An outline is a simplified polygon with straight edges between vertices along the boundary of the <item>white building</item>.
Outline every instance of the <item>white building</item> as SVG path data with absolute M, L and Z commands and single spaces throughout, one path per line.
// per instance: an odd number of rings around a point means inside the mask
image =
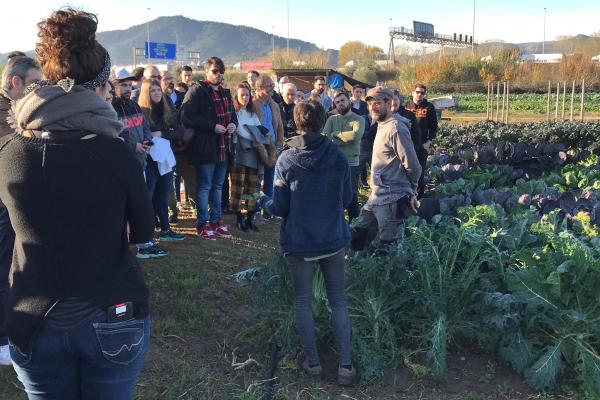
M 544 63 L 558 63 L 566 56 L 561 53 L 550 53 L 548 54 L 523 54 L 520 58 L 521 62 Z

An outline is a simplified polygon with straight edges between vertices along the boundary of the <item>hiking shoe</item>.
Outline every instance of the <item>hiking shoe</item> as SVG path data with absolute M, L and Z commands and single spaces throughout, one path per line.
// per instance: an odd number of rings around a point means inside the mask
M 218 223 L 212 225 L 212 227 L 216 235 L 222 238 L 226 238 L 228 239 L 232 238 L 232 235 L 227 227 L 221 219 Z
M 338 377 L 337 381 L 339 385 L 346 386 L 351 385 L 353 382 L 357 374 L 355 367 L 353 366 L 349 369 L 345 367 L 339 365 L 338 370 Z
M 161 232 L 159 237 L 160 241 L 180 241 L 184 240 L 184 236 L 175 232 L 170 229 L 167 231 Z
M 216 240 L 215 233 L 213 229 L 211 224 L 206 224 L 201 227 L 197 229 L 197 235 L 203 239 L 208 240 L 214 241 Z
M 308 359 L 304 359 L 301 366 L 304 371 L 310 376 L 315 379 L 319 379 L 322 372 L 322 367 L 320 364 L 311 367 L 309 364 Z
M 11 366 L 12 364 L 11 356 L 10 354 L 9 345 L 2 345 L 4 346 L 0 346 L 0 366 Z
M 158 258 L 163 257 L 168 255 L 169 253 L 155 245 L 145 248 L 138 248 L 138 251 L 136 255 L 136 258 L 143 259 Z
M 169 223 L 173 224 L 177 224 L 178 222 L 178 215 L 176 214 L 171 214 L 169 217 Z

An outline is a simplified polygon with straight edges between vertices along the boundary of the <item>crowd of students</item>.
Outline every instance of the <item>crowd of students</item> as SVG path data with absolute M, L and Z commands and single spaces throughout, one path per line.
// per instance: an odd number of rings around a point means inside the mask
M 234 236 L 222 217 L 225 209 L 235 212 L 237 233 L 257 231 L 259 219 L 281 218 L 280 244 L 293 278 L 295 317 L 305 357 L 302 367 L 310 376 L 320 376 L 322 369 L 316 347 L 311 305 L 313 264 L 318 264 L 324 275 L 339 356 L 338 383 L 349 385 L 357 374 L 350 353 L 351 331 L 345 292 L 344 263 L 357 251 L 363 250 L 378 236 L 378 250 L 384 250 L 402 235 L 405 217 L 418 209 L 427 152 L 438 127 L 434 107 L 425 99 L 426 87 L 418 84 L 405 108 L 399 92 L 380 87 L 327 90 L 326 77 L 315 77 L 312 92 L 304 94 L 285 76 L 276 84 L 269 76 L 252 70 L 236 88 L 227 88 L 223 78 L 226 66 L 217 56 L 205 60 L 203 80 L 195 80 L 191 67 L 184 67 L 176 84 L 171 73 L 152 66 L 132 70 L 112 69 L 110 55 L 95 39 L 97 23 L 96 15 L 65 7 L 40 22 L 35 61 L 19 52 L 10 53 L 0 88 L 0 296 L 7 314 L 0 313 L 0 364 L 12 363 L 30 399 L 130 399 L 148 349 L 150 333 L 148 290 L 128 245 L 137 244 L 137 259 L 166 257 L 153 235 L 158 227 L 157 241 L 182 241 L 185 237 L 172 229 L 184 202 L 195 207 L 197 236 L 208 241 Z M 360 182 L 371 189 L 366 205 L 359 207 L 358 193 Z M 183 182 L 185 197 L 179 192 Z M 365 178 L 370 164 L 370 179 Z

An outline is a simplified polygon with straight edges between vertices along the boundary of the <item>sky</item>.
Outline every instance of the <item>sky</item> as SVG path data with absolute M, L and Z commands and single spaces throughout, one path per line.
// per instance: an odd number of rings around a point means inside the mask
M 321 0 L 262 0 L 258 1 L 234 0 L 209 1 L 205 0 L 145 0 L 109 0 L 97 1 L 75 0 L 71 2 L 48 0 L 4 1 L 1 7 L 3 17 L 0 26 L 0 52 L 34 49 L 36 38 L 36 23 L 63 5 L 68 4 L 97 14 L 99 19 L 99 31 L 126 29 L 131 26 L 145 23 L 161 16 L 180 15 L 199 20 L 209 20 L 254 27 L 284 37 L 288 36 L 288 3 L 289 7 L 289 37 L 316 43 L 318 47 L 338 49 L 346 41 L 356 40 L 388 50 L 389 42 L 388 29 L 391 25 L 412 28 L 412 21 L 416 20 L 433 24 L 436 33 L 451 34 L 455 32 L 471 35 L 473 28 L 473 0 L 417 1 L 381 0 L 373 2 L 366 0 L 325 1 Z M 588 34 L 600 31 L 600 0 L 559 1 L 527 0 L 511 0 L 495 1 L 475 0 L 475 40 L 482 41 L 497 39 L 515 43 L 535 41 L 542 41 L 544 29 L 544 8 L 546 8 L 546 41 L 563 35 Z M 151 41 L 160 41 L 160 38 L 152 38 L 152 24 L 150 23 Z

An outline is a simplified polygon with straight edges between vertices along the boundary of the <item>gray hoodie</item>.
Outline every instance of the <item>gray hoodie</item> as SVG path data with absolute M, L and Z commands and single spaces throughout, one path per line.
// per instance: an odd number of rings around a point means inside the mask
M 371 194 L 366 204 L 367 210 L 370 206 L 389 204 L 405 196 L 415 196 L 421 169 L 410 135 L 410 121 L 404 117 L 394 114 L 385 121 L 379 122 L 373 148 L 371 170 Z

